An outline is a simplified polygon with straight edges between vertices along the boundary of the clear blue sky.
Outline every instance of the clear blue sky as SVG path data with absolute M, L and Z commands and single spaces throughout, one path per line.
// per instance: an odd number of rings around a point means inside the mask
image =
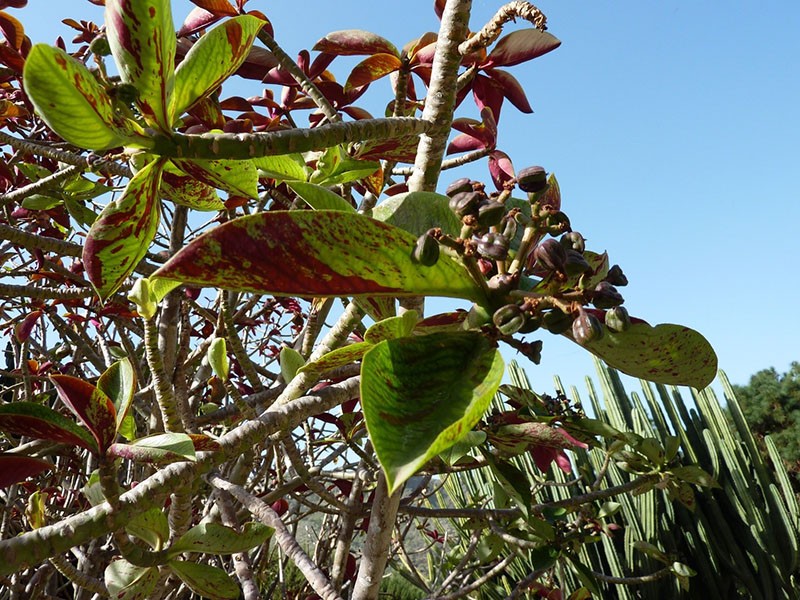
M 609 252 L 612 262 L 620 263 L 631 281 L 623 290 L 630 313 L 654 323 L 677 322 L 702 331 L 716 349 L 722 366 L 734 383 L 745 383 L 753 372 L 772 366 L 784 372 L 793 360 L 800 360 L 800 319 L 793 304 L 800 296 L 796 262 L 800 201 L 797 181 L 800 131 L 800 70 L 800 2 L 785 0 L 758 3 L 735 0 L 594 0 L 547 0 L 537 4 L 548 16 L 549 30 L 563 41 L 554 53 L 511 69 L 527 90 L 535 115 L 523 115 L 507 104 L 501 118 L 499 147 L 510 154 L 517 168 L 538 164 L 557 174 L 571 224 L 588 238 L 590 249 Z M 263 11 L 273 22 L 277 40 L 293 55 L 330 31 L 348 28 L 369 29 L 400 45 L 438 26 L 430 0 L 399 3 L 340 0 L 333 5 L 316 0 L 252 0 L 248 6 Z M 33 41 L 52 42 L 59 33 L 69 40 L 72 31 L 58 21 L 64 17 L 101 21 L 102 10 L 82 0 L 31 1 L 28 8 L 8 11 L 22 19 Z M 541 391 L 548 391 L 552 374 L 560 373 L 566 383 L 580 383 L 584 375 L 595 375 L 591 359 L 578 346 L 547 335 L 542 365 L 527 369 Z M 502 3 L 486 0 L 475 0 L 472 28 L 478 29 Z M 174 2 L 176 24 L 188 13 L 188 2 Z M 488 172 L 482 167 L 467 175 L 487 180 Z M 334 63 L 331 69 L 343 80 L 348 73 Z M 246 95 L 260 94 L 260 87 L 252 81 Z

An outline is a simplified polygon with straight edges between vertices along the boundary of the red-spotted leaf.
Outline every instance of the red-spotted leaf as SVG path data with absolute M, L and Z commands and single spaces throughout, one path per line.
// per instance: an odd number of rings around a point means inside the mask
M 98 449 L 96 440 L 87 430 L 80 427 L 72 420 L 49 408 L 41 405 L 29 402 L 15 402 L 7 404 L 0 405 L 0 431 L 9 434 L 54 441 L 84 448 L 96 453 Z
M 251 161 L 243 160 L 188 160 L 174 159 L 175 166 L 203 183 L 223 190 L 233 194 L 250 198 L 257 198 L 257 192 L 258 176 L 256 168 Z
M 33 329 L 38 322 L 43 313 L 41 310 L 35 310 L 28 315 L 14 327 L 14 335 L 16 340 L 20 343 L 27 341 L 31 334 Z
M 156 232 L 160 218 L 159 191 L 163 161 L 153 161 L 137 172 L 128 184 L 121 197 L 109 203 L 101 213 L 88 232 L 82 256 L 88 277 L 101 299 L 109 297 L 122 283 L 144 257 Z
M 47 470 L 53 469 L 55 465 L 47 461 L 31 457 L 4 453 L 0 453 L 0 488 L 4 488 L 29 478 L 34 477 Z
M 195 239 L 155 272 L 150 279 L 280 295 L 314 297 L 353 296 L 390 296 L 425 295 L 464 298 L 481 303 L 485 301 L 482 291 L 459 261 L 443 251 L 437 263 L 429 267 L 421 266 L 411 258 L 417 236 L 392 226 L 358 214 L 335 211 L 276 211 L 251 215 L 230 221 Z M 169 285 L 157 284 L 157 289 L 164 290 Z
M 346 94 L 350 89 L 361 87 L 379 79 L 399 69 L 402 65 L 400 59 L 394 54 L 379 53 L 371 56 L 359 63 L 351 72 L 346 82 L 344 90 Z
M 176 541 L 170 548 L 169 555 L 174 556 L 186 552 L 224 555 L 247 551 L 264 543 L 275 532 L 272 528 L 257 522 L 250 522 L 245 524 L 241 532 L 214 522 L 204 522 L 193 527 Z
M 104 393 L 112 402 L 116 415 L 116 427 L 118 431 L 132 404 L 136 385 L 136 375 L 129 359 L 125 358 L 112 364 L 99 378 L 97 382 L 97 389 Z
M 282 181 L 305 181 L 307 178 L 307 168 L 303 156 L 297 152 L 292 154 L 287 154 L 268 156 L 252 159 L 252 161 L 258 171 L 259 177 L 267 177 Z
M 687 327 L 671 324 L 661 324 L 654 327 L 637 319 L 628 330 L 617 334 L 604 326 L 604 334 L 600 339 L 587 343 L 584 347 L 612 367 L 634 377 L 668 385 L 686 385 L 701 389 L 710 384 L 716 375 L 717 367 L 717 357 L 709 342 L 699 333 Z M 603 322 L 603 311 L 590 310 Z M 566 336 L 572 339 L 569 331 Z
M 221 449 L 221 445 L 214 439 L 204 434 L 188 434 L 194 446 L 196 452 L 202 451 L 213 452 L 219 451 Z
M 376 344 L 385 340 L 400 338 L 409 336 L 413 330 L 419 318 L 418 313 L 414 310 L 409 310 L 398 316 L 390 317 L 373 324 L 365 333 L 364 340 L 372 344 Z
M 335 368 L 343 367 L 361 359 L 366 351 L 372 348 L 373 344 L 368 342 L 356 342 L 333 350 L 324 355 L 317 360 L 311 363 L 307 363 L 298 369 L 297 373 L 307 372 L 320 373 Z
M 560 46 L 561 42 L 553 34 L 530 28 L 512 32 L 499 40 L 485 61 L 479 66 L 483 69 L 501 66 L 512 66 L 536 58 L 553 50 Z
M 215 211 L 224 210 L 225 206 L 214 187 L 204 183 L 178 169 L 171 160 L 164 164 L 161 183 L 160 193 L 166 198 L 177 204 L 199 211 Z
M 78 378 L 66 375 L 54 375 L 50 377 L 60 398 L 67 406 L 89 430 L 95 438 L 102 454 L 114 440 L 117 428 L 116 413 L 113 402 L 105 393 L 91 384 Z
M 169 118 L 171 123 L 197 102 L 213 92 L 243 64 L 258 32 L 263 25 L 263 21 L 251 15 L 241 15 L 228 20 L 204 35 L 193 45 L 176 71 L 173 91 L 169 106 Z
M 144 463 L 161 465 L 181 461 L 196 461 L 194 443 L 188 435 L 181 433 L 166 433 L 164 434 L 157 434 L 138 439 L 129 444 L 115 443 L 108 448 L 109 455 Z
M 432 336 L 416 336 L 383 341 L 365 354 L 362 362 L 361 401 L 369 435 L 391 491 L 396 490 L 429 460 L 453 445 L 474 427 L 488 407 L 503 375 L 504 367 L 500 352 L 482 335 L 473 331 Z
M 111 597 L 118 600 L 145 600 L 150 599 L 159 579 L 159 567 L 142 567 L 136 566 L 120 558 L 110 563 L 104 573 L 104 582 Z
M 127 521 L 125 525 L 126 532 L 144 541 L 154 550 L 161 550 L 169 538 L 170 530 L 167 518 L 163 510 L 159 508 L 154 507 L 138 515 L 131 520 Z
M 354 299 L 358 306 L 362 310 L 376 322 L 396 315 L 395 299 L 391 297 L 385 297 L 379 296 L 373 297 L 363 296 Z
M 240 598 L 240 589 L 234 580 L 222 569 L 201 563 L 177 560 L 172 560 L 168 562 L 169 568 L 185 583 L 187 587 L 202 597 L 214 600 L 234 600 Z
M 372 55 L 381 53 L 399 56 L 397 49 L 391 42 L 376 34 L 361 30 L 343 30 L 329 33 L 316 43 L 312 50 L 335 55 Z
M 103 87 L 85 66 L 60 49 L 37 43 L 31 50 L 26 59 L 23 78 L 25 91 L 42 119 L 60 136 L 74 145 L 91 150 L 104 150 L 131 142 L 138 128 L 132 121 L 120 116 L 115 110 L 112 100 Z M 139 137 L 137 141 L 143 141 L 144 137 Z
M 500 84 L 504 96 L 519 110 L 524 113 L 533 113 L 533 112 L 523 88 L 519 82 L 514 76 L 507 72 L 499 69 L 486 69 L 486 74 Z
M 123 83 L 133 85 L 138 93 L 137 104 L 148 125 L 169 133 L 171 123 L 168 117 L 168 104 L 173 87 L 176 44 L 170 0 L 106 0 L 105 19 L 108 41 Z

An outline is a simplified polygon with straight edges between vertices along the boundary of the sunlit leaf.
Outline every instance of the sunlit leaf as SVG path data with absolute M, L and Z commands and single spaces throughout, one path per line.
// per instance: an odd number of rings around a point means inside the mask
M 409 310 L 398 316 L 394 316 L 380 321 L 372 325 L 364 334 L 364 340 L 372 344 L 376 344 L 382 341 L 409 336 L 413 330 L 419 318 L 418 313 L 413 310 Z
M 36 109 L 37 114 L 62 138 L 79 147 L 98 151 L 123 145 L 134 138 L 136 126 L 132 122 L 117 114 L 111 99 L 102 86 L 85 66 L 60 49 L 37 43 L 30 51 L 26 59 L 23 78 L 25 91 Z
M 290 382 L 295 376 L 298 371 L 305 363 L 305 358 L 296 350 L 288 346 L 283 346 L 280 352 L 279 359 L 281 374 L 285 382 Z
M 229 360 L 227 354 L 227 344 L 225 338 L 217 338 L 213 340 L 209 347 L 206 355 L 209 364 L 215 376 L 224 381 L 228 380 L 229 370 Z
M 49 378 L 53 383 L 60 398 L 67 406 L 89 430 L 94 435 L 101 453 L 114 441 L 116 434 L 116 412 L 113 402 L 105 393 L 91 384 L 81 379 L 66 375 L 54 375 Z
M 136 384 L 136 376 L 130 361 L 126 358 L 112 364 L 100 377 L 97 382 L 97 388 L 102 392 L 112 401 L 116 414 L 116 426 L 118 430 L 132 405 Z
M 316 184 L 294 181 L 286 184 L 311 207 L 316 210 L 336 210 L 348 212 L 355 212 L 355 208 L 341 196 L 321 186 Z
M 461 229 L 461 221 L 449 207 L 449 198 L 440 194 L 429 192 L 408 192 L 395 195 L 378 204 L 372 211 L 372 217 L 400 228 L 418 236 L 423 234 L 431 228 L 438 227 L 442 229 L 443 233 L 454 236 L 458 236 Z
M 200 100 L 215 91 L 223 81 L 233 74 L 243 63 L 258 32 L 264 23 L 261 19 L 248 15 L 241 15 L 227 20 L 217 27 L 207 32 L 194 44 L 176 70 L 173 94 L 170 100 L 169 113 L 170 123 Z
M 111 597 L 117 600 L 147 600 L 152 597 L 152 593 L 159 579 L 159 567 L 138 567 L 122 559 L 111 562 L 105 570 L 104 575 L 105 584 Z
M 157 550 L 162 549 L 169 538 L 169 524 L 166 516 L 163 510 L 159 508 L 152 508 L 137 515 L 132 519 L 126 522 L 125 527 L 126 532 L 146 542 L 152 549 Z
M 169 553 L 171 557 L 186 552 L 196 552 L 223 555 L 247 551 L 264 543 L 275 532 L 272 528 L 257 522 L 250 522 L 245 524 L 241 532 L 214 522 L 203 522 L 193 527 L 176 541 L 171 547 Z
M 360 215 L 336 211 L 272 211 L 232 220 L 197 238 L 156 271 L 151 279 L 175 281 L 197 285 L 281 295 L 315 297 L 375 295 L 399 296 L 414 295 L 457 297 L 484 302 L 483 292 L 458 260 L 443 252 L 435 265 L 428 267 L 418 265 L 411 257 L 417 237 L 400 229 Z
M 346 93 L 352 89 L 366 85 L 383 77 L 390 73 L 398 70 L 402 65 L 400 59 L 394 54 L 379 53 L 371 56 L 365 59 L 357 65 L 351 72 L 346 82 L 344 89 Z
M 361 359 L 366 351 L 372 348 L 373 344 L 366 342 L 357 342 L 333 350 L 327 353 L 312 363 L 307 363 L 297 370 L 298 373 L 303 372 L 311 372 L 320 373 L 332 369 L 344 366 Z
M 240 598 L 240 590 L 236 582 L 221 569 L 207 564 L 176 560 L 171 560 L 167 564 L 177 576 L 193 591 L 203 597 L 213 600 L 234 600 Z
M 74 446 L 79 446 L 97 453 L 97 442 L 87 430 L 80 427 L 72 420 L 49 408 L 41 405 L 29 402 L 16 402 L 0 405 L 0 430 L 8 434 L 55 441 Z
M 225 209 L 225 204 L 220 198 L 214 186 L 202 182 L 178 169 L 172 161 L 167 161 L 164 165 L 161 182 L 160 193 L 169 200 L 177 204 L 199 211 L 216 211 Z
M 258 175 L 255 167 L 251 161 L 243 160 L 188 160 L 174 159 L 175 166 L 204 183 L 231 193 L 253 199 L 258 197 L 257 189 Z
M 515 31 L 501 38 L 494 47 L 486 59 L 480 66 L 484 68 L 503 66 L 512 66 L 536 58 L 553 50 L 560 46 L 561 42 L 550 33 L 531 28 L 527 28 Z
M 47 470 L 52 469 L 56 466 L 48 461 L 32 457 L 4 453 L 0 453 L 0 489 L 7 487 L 31 477 L 34 477 Z M 6 431 L 1 422 L 0 420 L 0 430 Z
M 459 333 L 401 338 L 382 342 L 366 353 L 362 362 L 361 400 L 368 431 L 391 490 L 396 490 L 428 461 L 460 440 L 482 417 L 499 385 L 504 370 L 503 361 L 498 350 L 480 333 Z
M 187 435 L 182 433 L 165 433 L 157 434 L 138 439 L 129 444 L 112 444 L 107 451 L 110 455 L 138 462 L 153 464 L 163 464 L 181 461 L 196 461 L 194 445 L 191 438 Z
M 252 159 L 260 177 L 267 177 L 281 181 L 305 181 L 307 177 L 307 168 L 304 160 L 301 154 L 283 154 L 260 157 Z
M 313 50 L 335 55 L 372 55 L 382 53 L 399 56 L 397 49 L 391 42 L 376 34 L 366 31 L 353 29 L 333 32 L 326 35 L 314 45 Z
M 88 277 L 100 297 L 104 299 L 111 295 L 133 271 L 139 262 L 143 259 L 156 232 L 160 218 L 160 203 L 158 193 L 161 177 L 162 161 L 155 161 L 146 165 L 133 176 L 120 198 L 109 203 L 89 230 L 83 250 L 83 260 Z

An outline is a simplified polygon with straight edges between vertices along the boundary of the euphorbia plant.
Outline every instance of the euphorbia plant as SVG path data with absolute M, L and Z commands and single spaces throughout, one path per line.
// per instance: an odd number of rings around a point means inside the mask
M 138 314 L 119 316 L 102 331 L 141 373 L 139 394 L 159 407 L 153 419 L 140 406 L 139 419 L 147 433 L 167 436 L 114 444 L 124 412 L 103 400 L 103 374 L 96 386 L 88 381 L 105 359 L 99 356 L 81 378 L 61 373 L 51 379 L 67 404 L 98 408 L 101 413 L 75 410 L 95 439 L 56 412 L 21 404 L 62 433 L 45 439 L 77 445 L 100 457 L 105 503 L 66 519 L 73 538 L 37 549 L 26 535 L 0 543 L 9 572 L 111 532 L 125 562 L 105 572 L 107 589 L 128 598 L 152 590 L 159 574 L 175 573 L 191 590 L 215 598 L 239 594 L 219 571 L 196 571 L 174 557 L 189 550 L 187 539 L 200 502 L 192 487 L 203 478 L 225 505 L 206 516 L 236 525 L 231 497 L 277 531 L 276 539 L 320 596 L 335 597 L 337 586 L 349 586 L 354 598 L 376 597 L 404 484 L 413 474 L 447 472 L 456 446 L 478 459 L 474 466 L 491 468 L 524 517 L 530 518 L 531 497 L 514 486 L 509 446 L 557 458 L 564 469 L 563 448 L 614 439 L 638 449 L 641 441 L 532 405 L 516 405 L 508 423 L 489 422 L 485 414 L 505 372 L 499 344 L 507 344 L 538 363 L 542 343 L 521 337 L 539 330 L 566 336 L 626 373 L 663 383 L 704 387 L 714 378 L 717 358 L 701 334 L 677 325 L 652 326 L 628 315 L 617 287 L 628 282 L 606 253 L 591 252 L 563 210 L 557 180 L 538 166 L 515 170 L 510 157 L 497 148 L 501 107 L 506 99 L 522 111 L 531 112 L 521 84 L 504 69 L 555 50 L 560 41 L 545 31 L 543 14 L 527 3 L 512 2 L 478 33 L 468 31 L 469 1 L 436 2 L 441 32 L 423 35 L 400 50 L 383 37 L 356 29 L 329 34 L 294 62 L 281 51 L 265 16 L 244 6 L 198 0 L 176 38 L 167 0 L 106 0 L 106 32 L 86 27 L 96 71 L 59 48 L 39 45 L 17 52 L 24 61 L 23 88 L 38 118 L 71 146 L 101 154 L 95 168 L 126 162 L 131 174 L 125 189 L 93 219 L 80 252 L 85 276 L 71 280 L 84 288 L 71 296 L 84 311 L 101 312 L 129 297 Z M 286 482 L 281 454 L 304 487 L 342 514 L 335 555 L 310 563 L 275 512 L 259 496 L 302 494 Z M 122 496 L 114 486 L 122 476 L 113 457 L 131 460 L 176 458 L 154 449 L 164 440 L 190 443 L 188 460 L 162 469 Z M 365 478 L 338 477 L 332 488 L 315 481 L 315 453 L 330 446 L 318 421 L 336 426 L 336 455 L 359 455 L 363 472 L 381 471 Z M 173 494 L 168 524 L 155 515 L 143 529 L 160 534 L 146 549 L 119 533 L 126 519 L 158 509 L 167 493 Z M 261 97 L 221 99 L 220 87 L 235 73 L 284 86 L 280 101 L 268 90 Z M 372 513 L 358 575 L 345 576 L 355 524 L 372 484 Z M 376 119 L 354 104 L 375 81 L 388 77 L 395 93 L 386 118 Z M 487 158 L 491 184 L 458 177 L 439 187 L 440 170 Z M 59 332 L 61 292 L 48 287 L 33 297 L 55 301 L 28 321 L 23 348 L 43 314 Z M 274 338 L 282 309 L 295 317 L 282 349 L 249 335 L 248 328 L 265 327 Z M 466 300 L 469 309 L 424 317 L 419 299 L 436 296 Z M 218 211 L 217 224 L 185 242 L 191 211 Z M 341 85 L 327 69 L 342 55 L 364 56 Z M 333 297 L 344 298 L 347 308 L 322 341 L 317 338 Z M 164 211 L 170 214 L 166 256 L 154 246 Z M 224 544 L 224 551 L 241 553 L 264 539 L 260 535 Z M 653 484 L 670 464 L 654 460 L 641 485 Z M 470 93 L 481 120 L 455 116 Z M 263 460 L 273 491 L 247 476 Z M 572 561 L 573 549 L 549 537 L 540 543 Z M 505 22 L 522 17 L 530 26 L 500 37 Z M 29 455 L 18 472 L 35 476 L 44 466 Z M 27 233 L 16 242 L 29 249 L 48 250 Z M 217 299 L 205 308 L 198 288 L 217 289 Z M 253 573 L 236 571 L 247 594 L 253 592 Z M 308 129 L 296 127 L 298 115 L 311 107 Z M 285 297 L 311 300 L 306 322 L 297 302 Z M 450 131 L 458 132 L 446 150 L 463 155 L 443 161 Z M 119 78 L 111 75 L 106 55 L 112 55 Z M 366 313 L 375 321 L 368 329 L 359 325 Z M 4 429 L 15 435 L 27 433 L 17 424 Z M 271 360 L 279 361 L 280 375 L 266 368 Z M 302 453 L 294 429 L 303 424 Z M 129 285 L 134 270 L 149 276 Z M 125 397 L 133 403 L 133 376 Z M 61 199 L 73 220 L 78 211 Z M 104 527 L 89 526 L 102 514 Z M 258 38 L 270 51 L 253 46 Z

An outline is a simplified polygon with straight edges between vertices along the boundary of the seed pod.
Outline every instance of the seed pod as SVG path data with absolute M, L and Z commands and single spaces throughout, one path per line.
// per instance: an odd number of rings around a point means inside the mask
M 608 310 L 605 314 L 605 325 L 610 331 L 618 333 L 623 332 L 630 328 L 631 324 L 631 320 L 628 312 L 626 308 L 622 306 L 617 306 Z
M 489 323 L 491 319 L 491 316 L 488 310 L 484 307 L 474 303 L 467 315 L 466 323 L 468 328 L 472 329 L 479 328 Z
M 479 205 L 477 218 L 479 226 L 486 228 L 499 224 L 505 213 L 505 206 L 502 204 L 493 200 L 487 200 Z
M 92 54 L 99 56 L 107 56 L 111 55 L 111 50 L 110 45 L 106 36 L 104 35 L 99 35 L 95 37 L 89 45 L 89 49 Z
M 603 336 L 604 332 L 603 327 L 598 318 L 584 310 L 580 310 L 578 316 L 574 321 L 572 325 L 572 336 L 578 344 L 583 345 L 593 341 L 598 340 Z
M 557 236 L 571 229 L 570 221 L 567 215 L 560 211 L 549 214 L 545 220 L 545 226 L 547 231 L 550 235 Z
M 585 250 L 585 238 L 578 232 L 572 231 L 564 234 L 560 239 L 560 243 L 567 249 L 576 251 L 583 254 Z
M 611 266 L 609 270 L 605 280 L 613 285 L 622 287 L 628 285 L 628 279 L 624 274 L 620 266 L 615 264 L 616 265 Z
M 596 286 L 592 293 L 592 302 L 594 306 L 600 309 L 609 309 L 621 305 L 624 301 L 624 299 L 614 286 L 606 281 L 602 281 L 596 285 Z
M 559 271 L 563 270 L 567 260 L 567 253 L 564 247 L 555 239 L 549 238 L 540 243 L 534 251 L 534 257 L 541 267 L 550 271 Z
M 489 232 L 477 239 L 477 248 L 479 253 L 484 257 L 493 260 L 503 260 L 508 257 L 509 245 L 509 239 L 502 234 L 498 233 Z
M 539 329 L 542 324 L 542 320 L 540 316 L 536 315 L 527 315 L 526 321 L 524 326 L 519 330 L 519 333 L 524 334 L 531 333 Z
M 412 260 L 424 266 L 432 266 L 438 261 L 440 252 L 438 241 L 432 237 L 429 233 L 425 233 L 417 239 L 415 246 L 412 252 Z
M 577 276 L 591 270 L 591 267 L 582 254 L 574 250 L 566 250 L 566 260 L 564 269 L 568 276 Z
M 449 208 L 458 216 L 462 218 L 466 216 L 476 214 L 478 209 L 478 206 L 482 198 L 482 194 L 472 191 L 466 191 L 453 195 L 449 203 Z
M 572 326 L 573 320 L 571 316 L 556 308 L 543 314 L 542 319 L 542 326 L 551 333 L 556 334 L 560 334 L 565 332 Z
M 518 305 L 514 304 L 508 304 L 496 310 L 493 315 L 492 319 L 499 332 L 504 335 L 512 335 L 520 330 L 525 325 L 525 316 Z
M 514 276 L 507 274 L 498 274 L 491 277 L 487 282 L 487 286 L 493 297 L 498 297 L 506 294 L 512 290 L 514 286 Z
M 446 189 L 446 195 L 451 198 L 452 198 L 458 194 L 466 192 L 472 192 L 473 188 L 470 179 L 466 178 L 460 178 L 451 183 Z
M 517 186 L 523 191 L 530 193 L 534 193 L 542 191 L 547 185 L 547 176 L 544 168 L 540 166 L 532 166 L 520 170 L 517 176 Z

